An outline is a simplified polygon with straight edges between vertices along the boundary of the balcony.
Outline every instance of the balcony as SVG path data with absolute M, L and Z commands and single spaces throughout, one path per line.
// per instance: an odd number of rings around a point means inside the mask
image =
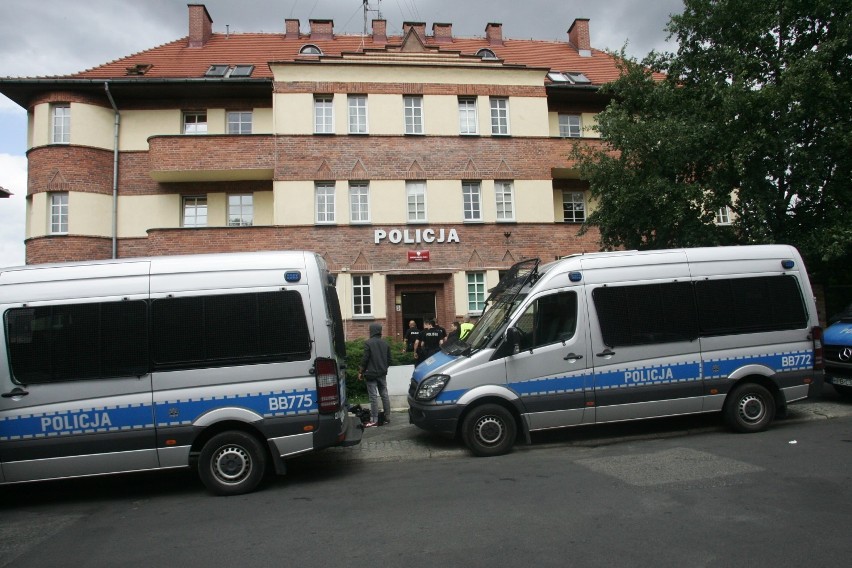
M 177 136 L 153 136 L 148 139 L 150 167 L 149 172 L 151 178 L 158 182 L 198 182 L 256 180 L 272 180 L 274 174 L 275 152 L 274 136 L 269 135 L 181 135 Z

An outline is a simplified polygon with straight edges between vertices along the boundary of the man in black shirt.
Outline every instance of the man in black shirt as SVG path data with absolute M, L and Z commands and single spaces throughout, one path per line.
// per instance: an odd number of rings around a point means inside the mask
M 432 355 L 440 350 L 440 346 L 447 333 L 439 326 L 437 326 L 434 319 L 426 322 L 426 329 L 420 332 L 419 343 L 423 352 L 422 358 L 418 358 L 420 362 L 427 359 Z

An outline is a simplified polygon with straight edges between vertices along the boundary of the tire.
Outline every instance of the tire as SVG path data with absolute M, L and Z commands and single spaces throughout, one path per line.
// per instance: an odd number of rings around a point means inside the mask
M 268 455 L 257 439 L 249 434 L 238 431 L 228 431 L 216 435 L 204 445 L 199 456 L 198 473 L 201 480 L 210 492 L 216 495 L 236 495 L 248 493 L 254 490 L 265 476 Z
M 847 386 L 843 385 L 833 385 L 832 386 L 840 397 L 848 401 L 852 401 L 852 387 Z
M 475 408 L 466 416 L 462 424 L 462 437 L 465 444 L 475 456 L 484 457 L 502 455 L 508 453 L 514 444 L 517 432 L 517 426 L 514 418 L 510 411 L 498 404 L 486 404 Z
M 746 433 L 757 432 L 765 430 L 774 418 L 776 409 L 774 398 L 766 388 L 758 384 L 752 383 L 745 383 L 735 388 L 727 397 L 723 410 L 726 422 L 734 431 Z

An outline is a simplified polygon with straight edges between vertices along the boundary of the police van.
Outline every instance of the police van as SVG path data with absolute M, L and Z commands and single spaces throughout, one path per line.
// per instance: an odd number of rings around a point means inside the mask
M 519 434 L 528 442 L 531 433 L 556 428 L 720 411 L 734 431 L 751 432 L 763 430 L 788 403 L 819 395 L 823 380 L 821 334 L 812 290 L 799 252 L 791 246 L 767 245 L 647 251 L 628 251 L 573 255 L 542 266 L 538 260 L 523 261 L 512 267 L 486 301 L 488 307 L 466 340 L 443 349 L 414 369 L 408 396 L 410 422 L 428 431 L 460 437 L 475 455 L 497 455 L 509 452 Z
M 39 265 L 0 270 L 0 362 L 0 484 L 172 468 L 194 468 L 211 493 L 223 495 L 246 493 L 255 489 L 267 470 L 285 473 L 285 458 L 330 446 L 358 444 L 361 434 L 346 411 L 343 326 L 334 282 L 322 258 L 310 252 L 272 252 L 160 257 Z

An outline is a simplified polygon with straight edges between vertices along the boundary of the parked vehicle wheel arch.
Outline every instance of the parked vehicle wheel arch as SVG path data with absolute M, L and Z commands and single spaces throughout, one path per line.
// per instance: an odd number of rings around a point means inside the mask
M 502 455 L 510 452 L 517 438 L 518 426 L 517 419 L 514 413 L 503 405 L 496 403 L 485 402 L 477 405 L 468 411 L 461 423 L 461 437 L 466 445 L 474 455 L 484 457 Z
M 726 422 L 733 430 L 744 433 L 757 432 L 765 430 L 775 417 L 776 409 L 776 401 L 774 396 L 766 387 L 754 382 L 746 382 L 738 385 L 727 396 L 723 411 Z

